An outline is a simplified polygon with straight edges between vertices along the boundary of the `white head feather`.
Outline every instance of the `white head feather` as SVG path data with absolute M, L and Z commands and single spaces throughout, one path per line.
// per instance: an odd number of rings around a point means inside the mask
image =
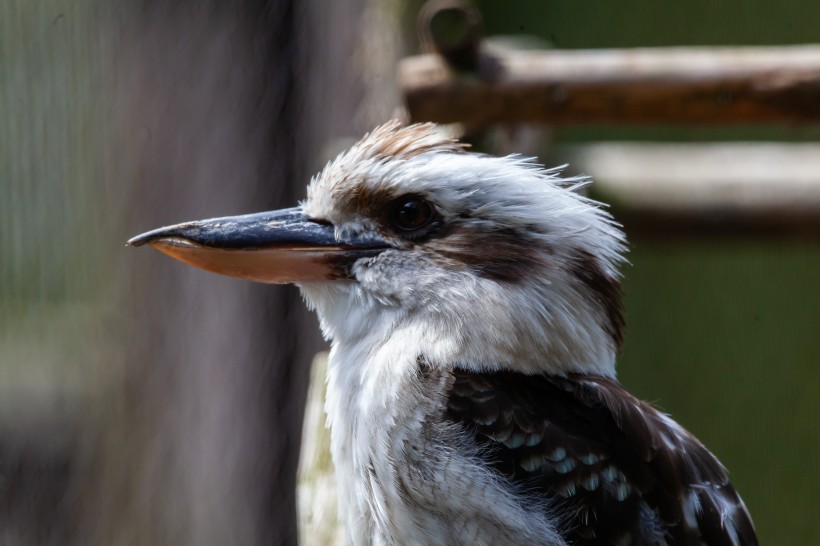
M 340 342 L 353 343 L 358 339 L 378 337 L 382 344 L 400 336 L 405 347 L 439 366 L 458 365 L 484 369 L 504 369 L 535 373 L 562 374 L 576 372 L 613 376 L 615 358 L 620 342 L 619 270 L 626 244 L 623 234 L 600 204 L 576 192 L 587 180 L 559 178 L 559 169 L 546 169 L 521 156 L 495 157 L 465 152 L 460 144 L 439 135 L 431 123 L 402 128 L 395 122 L 378 128 L 329 164 L 311 182 L 303 208 L 311 217 L 333 223 L 340 239 L 366 231 L 377 232 L 396 246 L 376 256 L 361 259 L 350 268 L 355 282 L 304 283 L 301 287 L 309 303 L 317 309 L 325 336 Z M 391 230 L 387 216 L 390 205 L 405 195 L 419 196 L 433 205 L 440 219 L 434 232 L 418 240 L 408 240 Z

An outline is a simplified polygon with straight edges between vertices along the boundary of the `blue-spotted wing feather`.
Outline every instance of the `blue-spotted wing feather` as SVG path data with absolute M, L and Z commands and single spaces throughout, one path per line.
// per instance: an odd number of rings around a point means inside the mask
M 650 545 L 757 545 L 757 541 L 750 517 L 720 462 L 694 437 L 669 418 L 627 392 L 616 380 L 593 376 L 547 377 L 506 372 L 480 373 L 455 370 L 445 417 L 463 427 L 480 448 L 490 466 L 506 478 L 512 486 L 544 499 L 544 507 L 564 515 L 560 523 L 568 543 L 579 545 L 645 544 Z

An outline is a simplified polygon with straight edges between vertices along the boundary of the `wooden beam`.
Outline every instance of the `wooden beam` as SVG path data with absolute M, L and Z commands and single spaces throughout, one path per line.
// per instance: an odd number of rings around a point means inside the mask
M 705 144 L 602 143 L 562 148 L 557 151 L 561 161 L 570 161 L 570 174 L 584 173 L 593 177 L 596 196 L 611 204 L 616 218 L 623 223 L 630 235 L 642 238 L 660 238 L 701 236 L 720 237 L 728 236 L 787 237 L 820 241 L 820 143 L 711 143 Z
M 727 48 L 674 48 L 607 50 L 566 50 L 489 52 L 485 46 L 474 72 L 456 72 L 438 54 L 430 54 L 406 58 L 399 65 L 399 79 L 411 120 L 478 125 L 513 122 L 555 124 L 594 123 L 663 123 L 698 124 L 765 123 L 812 124 L 820 122 L 820 45 L 802 46 Z

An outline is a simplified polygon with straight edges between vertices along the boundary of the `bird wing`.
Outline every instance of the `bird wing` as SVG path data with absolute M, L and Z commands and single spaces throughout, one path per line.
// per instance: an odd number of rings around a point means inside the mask
M 722 465 L 697 439 L 665 415 L 631 395 L 614 379 L 592 376 L 559 377 L 526 375 L 512 372 L 471 372 L 456 368 L 447 401 L 446 418 L 461 425 L 475 440 L 488 465 L 505 477 L 515 489 L 544 500 L 544 506 L 564 516 L 560 522 L 568 542 L 575 544 L 668 544 L 757 545 L 752 520 Z

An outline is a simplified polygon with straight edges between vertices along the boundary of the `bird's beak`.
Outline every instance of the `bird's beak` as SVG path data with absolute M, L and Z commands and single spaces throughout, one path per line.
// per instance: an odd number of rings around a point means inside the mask
M 168 256 L 211 272 L 262 283 L 281 284 L 297 282 L 349 278 L 351 265 L 362 256 L 375 255 L 389 247 L 386 241 L 375 235 L 366 234 L 343 240 L 336 239 L 332 225 L 311 220 L 299 207 L 278 211 L 190 222 L 156 229 L 130 239 L 127 244 L 134 246 L 148 245 Z

